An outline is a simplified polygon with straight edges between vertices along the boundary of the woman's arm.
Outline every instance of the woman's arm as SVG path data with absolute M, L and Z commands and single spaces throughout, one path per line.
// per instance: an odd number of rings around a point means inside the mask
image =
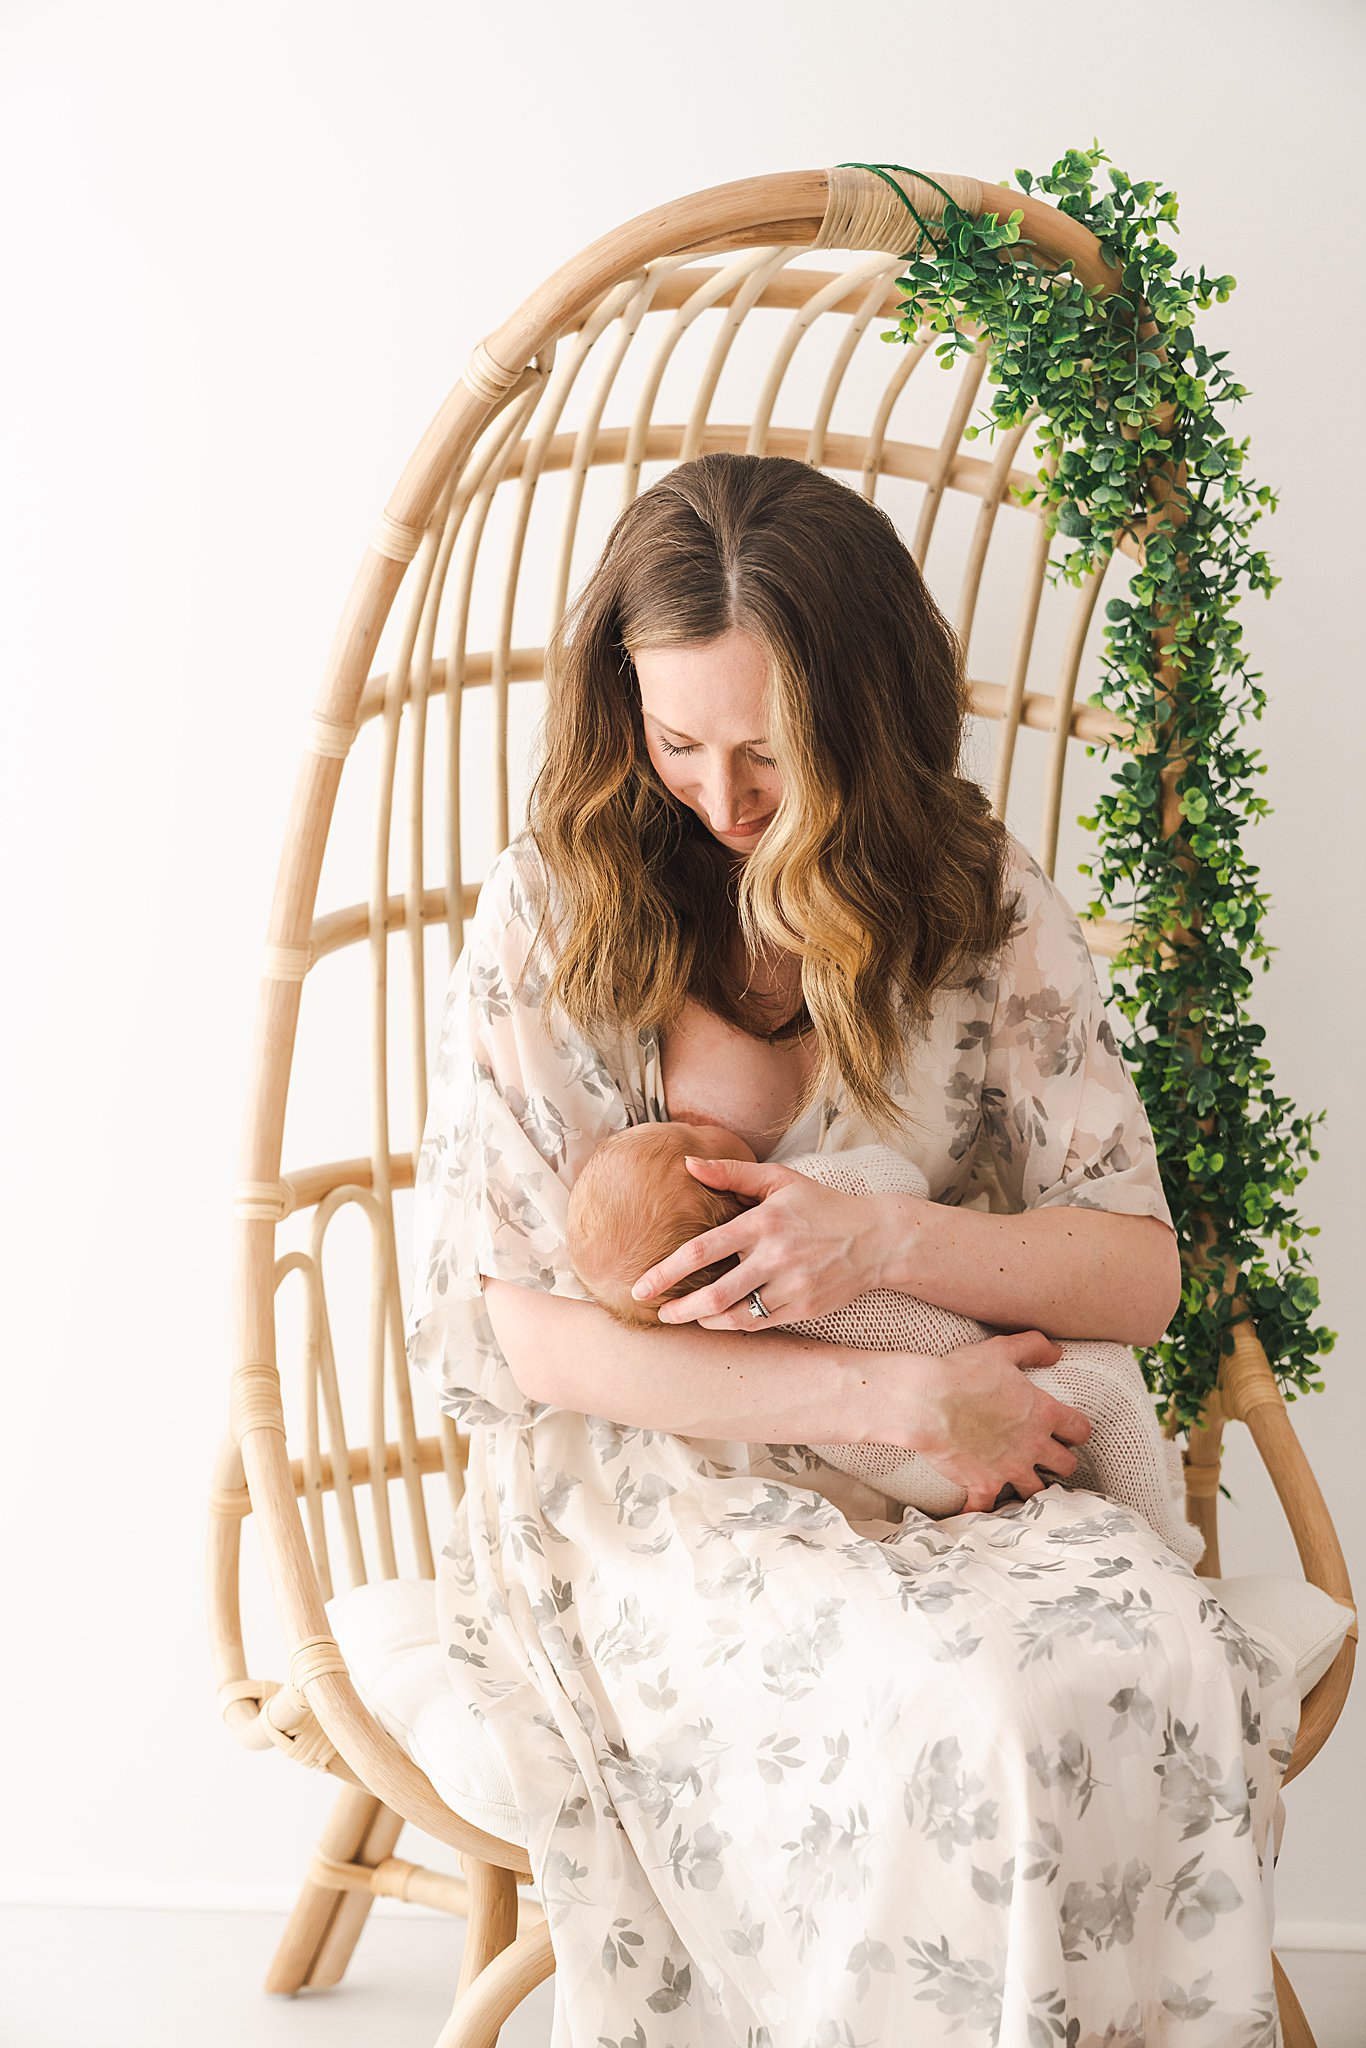
M 914 1196 L 896 1193 L 866 1197 L 879 1220 L 868 1252 L 875 1277 L 864 1283 L 905 1293 L 1004 1329 L 1039 1328 L 1055 1338 L 1099 1338 L 1142 1347 L 1159 1341 L 1180 1303 L 1183 1281 L 1177 1238 L 1158 1218 L 1062 1205 L 1007 1215 L 950 1206 Z
M 884 1259 L 890 1286 L 1002 1327 L 1039 1326 L 1055 1337 L 1103 1338 L 1142 1346 L 1157 1342 L 1179 1306 L 1183 1283 L 1179 1250 L 1147 1113 L 1109 1017 L 1081 923 L 1050 876 L 1021 843 L 1012 839 L 1012 879 L 1018 893 L 1010 938 L 981 988 L 993 996 L 990 1019 L 969 1014 L 959 1040 L 967 1063 L 956 1079 L 977 1111 L 972 1181 L 996 1185 L 990 1211 L 895 1195 L 878 1198 L 885 1217 Z M 980 1081 L 970 1067 L 976 1046 L 985 1049 Z
M 529 1399 L 683 1436 L 761 1442 L 901 1442 L 889 1429 L 904 1427 L 927 1362 L 911 1354 L 862 1350 L 780 1330 L 764 1332 L 757 1340 L 741 1332 L 707 1331 L 693 1324 L 648 1331 L 625 1328 L 598 1305 L 485 1276 L 482 1289 L 493 1332 L 519 1386 Z
M 1074 1446 L 1088 1439 L 1092 1426 L 1084 1413 L 1050 1396 L 1039 1377 L 1019 1369 L 1056 1363 L 1058 1348 L 1040 1333 L 1004 1334 L 960 1348 L 944 1359 L 918 1353 L 862 1350 L 774 1330 L 759 1337 L 686 1325 L 649 1332 L 622 1328 L 597 1305 L 487 1277 L 483 1294 L 499 1345 L 527 1399 L 686 1437 L 740 1441 L 892 1443 L 921 1453 L 967 1489 L 966 1511 L 988 1509 L 1008 1482 L 1023 1496 L 1040 1490 L 1042 1470 L 1064 1478 L 1076 1470 Z

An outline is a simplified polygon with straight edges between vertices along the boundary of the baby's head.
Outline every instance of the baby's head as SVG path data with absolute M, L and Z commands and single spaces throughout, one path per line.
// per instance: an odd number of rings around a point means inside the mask
M 597 1146 L 577 1176 L 569 1196 L 566 1241 L 572 1265 L 592 1298 L 618 1322 L 630 1327 L 659 1327 L 658 1305 L 699 1289 L 739 1263 L 735 1255 L 716 1261 L 644 1302 L 633 1299 L 630 1288 L 643 1272 L 692 1238 L 731 1219 L 748 1206 L 731 1192 L 707 1187 L 684 1165 L 684 1155 L 751 1160 L 756 1156 L 741 1137 L 720 1125 L 685 1122 L 648 1122 L 614 1133 Z

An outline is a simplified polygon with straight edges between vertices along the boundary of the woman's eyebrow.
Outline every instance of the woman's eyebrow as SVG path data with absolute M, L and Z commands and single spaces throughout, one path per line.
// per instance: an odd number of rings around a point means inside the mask
M 660 729 L 668 733 L 671 737 L 687 741 L 692 744 L 696 744 L 692 737 L 664 724 L 655 714 L 647 714 Z M 754 746 L 767 744 L 764 735 L 743 744 Z

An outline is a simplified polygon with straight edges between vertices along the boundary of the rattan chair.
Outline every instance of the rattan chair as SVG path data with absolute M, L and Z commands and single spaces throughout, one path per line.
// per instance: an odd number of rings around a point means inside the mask
M 749 178 L 671 201 L 606 234 L 556 271 L 474 350 L 379 516 L 336 634 L 305 740 L 265 943 L 235 1217 L 235 1347 L 229 1431 L 212 1479 L 208 1592 L 221 1707 L 234 1736 L 337 1777 L 341 1791 L 265 1984 L 277 1993 L 338 1983 L 377 1894 L 424 1902 L 468 1918 L 463 1968 L 440 2048 L 483 2048 L 555 1961 L 514 1813 L 504 1823 L 483 1762 L 470 1763 L 464 1812 L 440 1795 L 373 1662 L 361 1673 L 354 1604 L 430 1592 L 434 1551 L 461 1496 L 467 1441 L 408 1372 L 402 1339 L 410 1204 L 437 1009 L 489 861 L 508 841 L 522 750 L 540 709 L 544 641 L 622 503 L 674 463 L 714 448 L 789 455 L 835 472 L 889 509 L 968 649 L 982 771 L 996 806 L 1080 907 L 1087 885 L 1066 886 L 1090 840 L 1068 842 L 1062 788 L 1083 801 L 1111 777 L 1085 744 L 1121 734 L 1115 717 L 1090 704 L 1102 573 L 1079 589 L 1045 580 L 1049 541 L 1041 519 L 1006 496 L 1037 467 L 1026 425 L 975 445 L 962 432 L 984 401 L 985 348 L 945 373 L 927 335 L 902 348 L 882 344 L 908 237 L 906 209 L 875 175 L 847 167 Z M 1219 1576 L 1216 1513 L 1224 1419 L 1247 1423 L 1285 1509 L 1307 1581 L 1345 1609 L 1350 1628 L 1305 1698 L 1289 1779 L 1315 1755 L 1340 1715 L 1357 1640 L 1350 1585 L 1335 1532 L 1251 1323 L 1246 1323 L 1186 1459 L 1190 1514 L 1209 1539 L 1202 1574 Z M 1027 237 L 1103 290 L 1116 285 L 1090 232 L 1043 203 L 969 178 L 934 175 L 975 214 L 1022 208 Z M 270 1587 L 248 1586 L 254 1634 L 278 1621 L 281 1680 L 254 1678 L 243 1639 L 240 1531 L 252 1518 Z M 464 1876 L 425 1868 L 393 1854 L 406 1821 L 457 1852 Z M 493 842 L 471 854 L 461 811 L 469 773 L 491 789 Z M 1278 1965 L 1284 2039 L 1293 2048 L 1313 2038 Z M 1113 957 L 1123 926 L 1088 926 L 1096 956 Z M 1112 595 L 1140 557 L 1136 547 L 1108 565 Z M 924 184 L 912 196 L 927 219 L 943 204 Z

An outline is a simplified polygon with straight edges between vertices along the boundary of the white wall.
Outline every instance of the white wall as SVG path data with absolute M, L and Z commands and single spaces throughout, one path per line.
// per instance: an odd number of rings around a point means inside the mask
M 1178 190 L 1184 259 L 1239 279 L 1207 324 L 1250 394 L 1236 421 L 1282 508 L 1258 530 L 1284 581 L 1241 613 L 1271 704 L 1252 736 L 1270 764 L 1259 790 L 1275 807 L 1253 838 L 1278 953 L 1254 994 L 1279 1088 L 1302 1110 L 1328 1109 L 1319 1162 L 1297 1196 L 1338 1347 L 1296 1421 L 1363 1581 L 1361 1274 L 1362 1065 L 1360 564 L 1349 544 L 1363 450 L 1349 373 L 1362 303 L 1350 149 L 1362 84 L 1362 16 L 1353 6 L 1310 0 L 1295 21 L 1262 0 L 1145 9 L 877 4 L 518 5 L 516 9 L 245 0 L 233 8 L 11 0 L 0 19 L 0 132 L 8 309 L 0 333 L 9 428 L 3 512 L 10 734 L 5 763 L 9 929 L 9 1325 L 3 1500 L 10 1623 L 4 1881 L 12 1898 L 248 1900 L 291 1896 L 333 1793 L 329 1783 L 233 1745 L 216 1720 L 201 1589 L 206 1483 L 227 1415 L 229 1210 L 261 941 L 302 734 L 334 625 L 378 509 L 472 346 L 550 269 L 609 226 L 659 201 L 737 176 L 862 157 L 1001 178 L 1099 138 L 1115 163 Z M 1282 1925 L 1366 1945 L 1362 1684 L 1328 1750 L 1292 1788 L 1278 1887 Z M 1228 1464 L 1225 1570 L 1292 1568 L 1270 1492 L 1238 1438 Z

